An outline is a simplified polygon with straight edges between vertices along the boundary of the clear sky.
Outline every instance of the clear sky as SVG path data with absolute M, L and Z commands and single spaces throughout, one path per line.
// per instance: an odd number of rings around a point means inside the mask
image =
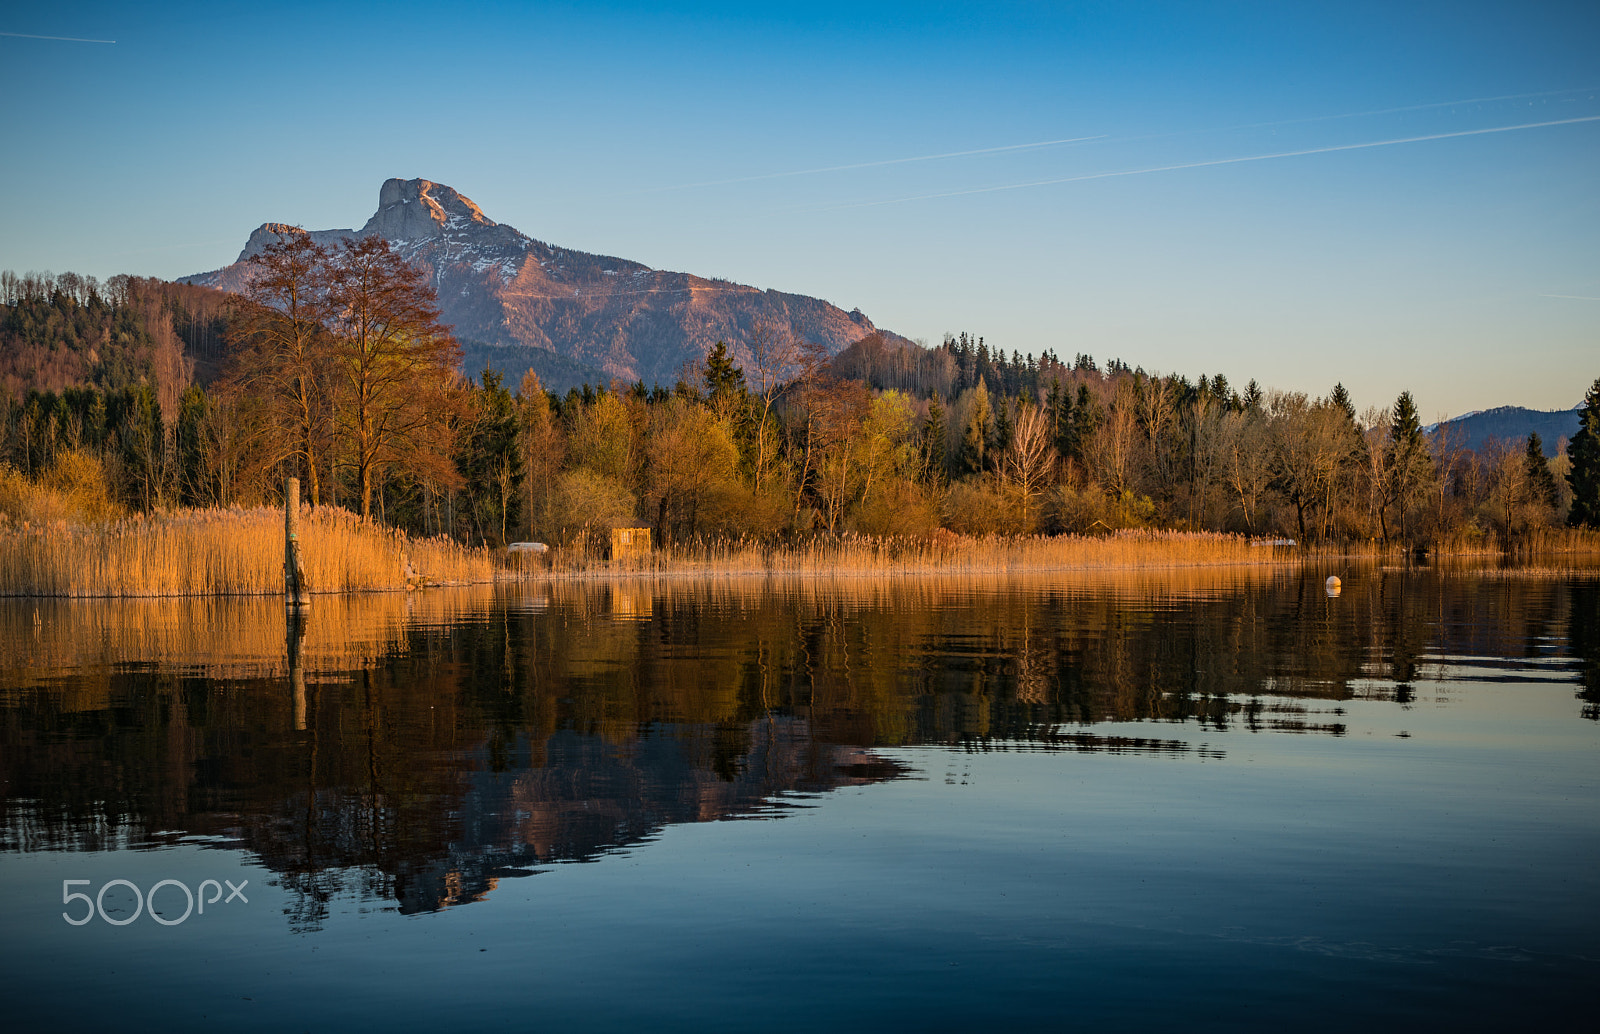
M 6 190 L 0 268 L 173 277 L 226 265 L 261 221 L 286 221 L 316 229 L 360 226 L 386 177 L 424 177 L 455 186 L 495 219 L 556 244 L 823 298 L 927 343 L 965 329 L 1006 350 L 1117 357 L 1152 370 L 1213 374 L 1321 395 L 1342 379 L 1361 408 L 1412 390 L 1426 419 L 1502 404 L 1569 408 L 1600 373 L 1600 6 L 1593 3 L 847 3 L 380 5 L 85 4 L 5 5 L 0 33 L 114 41 L 106 44 L 0 36 L 0 182 Z

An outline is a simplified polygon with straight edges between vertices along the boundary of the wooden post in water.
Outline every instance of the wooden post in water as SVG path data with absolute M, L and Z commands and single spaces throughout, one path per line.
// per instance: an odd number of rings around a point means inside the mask
M 303 566 L 299 536 L 299 478 L 287 477 L 285 483 L 284 497 L 285 501 L 285 595 L 286 607 L 301 607 L 309 604 L 309 598 Z
M 305 731 L 307 727 L 306 683 L 303 664 L 303 647 L 305 635 L 304 612 L 297 607 L 289 607 L 286 616 L 286 645 L 293 698 L 293 709 L 296 731 Z

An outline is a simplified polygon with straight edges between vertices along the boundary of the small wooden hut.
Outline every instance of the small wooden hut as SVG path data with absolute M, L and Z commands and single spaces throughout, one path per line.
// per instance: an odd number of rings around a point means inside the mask
M 651 528 L 647 523 L 640 521 L 630 521 L 611 526 L 611 559 L 615 560 L 633 557 L 647 556 L 651 551 Z

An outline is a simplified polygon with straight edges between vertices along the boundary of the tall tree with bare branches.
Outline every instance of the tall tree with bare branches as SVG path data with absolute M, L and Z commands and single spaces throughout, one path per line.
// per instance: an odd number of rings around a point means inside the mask
M 439 312 L 425 273 L 404 261 L 381 236 L 369 236 L 358 241 L 346 237 L 333 262 L 330 289 L 334 331 L 332 353 L 338 396 L 338 425 L 344 439 L 344 464 L 354 472 L 362 517 L 371 517 L 374 490 L 394 465 L 446 486 L 460 483 L 450 456 L 451 420 L 464 410 L 456 387 L 459 347 L 447 328 L 439 323 Z
M 250 259 L 251 279 L 229 332 L 239 350 L 229 380 L 249 389 L 239 395 L 255 407 L 268 432 L 264 439 L 277 442 L 277 461 L 289 461 L 306 485 L 308 498 L 314 506 L 321 502 L 320 472 L 324 465 L 332 423 L 327 377 L 330 355 L 329 253 L 305 234 L 287 232 Z
M 762 488 L 778 455 L 781 438 L 773 418 L 773 410 L 781 392 L 790 384 L 810 378 L 827 361 L 827 353 L 823 346 L 806 342 L 785 325 L 759 324 L 751 333 L 748 344 L 751 357 L 751 405 L 753 422 L 752 449 L 753 487 L 758 491 Z
M 1011 441 L 1002 458 L 1004 476 L 1017 487 L 1022 498 L 1025 517 L 1031 527 L 1034 520 L 1034 503 L 1049 475 L 1053 459 L 1053 439 L 1049 417 L 1038 406 L 1031 404 L 1024 398 L 1016 419 Z

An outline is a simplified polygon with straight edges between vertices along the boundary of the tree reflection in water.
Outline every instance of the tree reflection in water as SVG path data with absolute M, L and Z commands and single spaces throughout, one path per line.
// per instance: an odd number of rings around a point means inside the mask
M 353 893 L 412 913 L 478 900 L 504 878 L 528 875 L 553 862 L 586 861 L 649 840 L 671 824 L 780 815 L 834 789 L 900 778 L 908 769 L 873 749 L 935 743 L 961 750 L 1032 749 L 1150 754 L 1221 751 L 1201 742 L 1094 726 L 1162 719 L 1212 730 L 1344 735 L 1342 702 L 1358 698 L 1407 702 L 1418 679 L 1448 680 L 1457 668 L 1494 669 L 1495 658 L 1578 657 L 1585 718 L 1600 717 L 1600 587 L 1594 582 L 1417 570 L 1344 572 L 1344 594 L 1327 598 L 1321 571 L 1163 572 L 1124 578 L 942 578 L 772 583 L 642 583 L 318 600 L 301 626 L 286 626 L 277 601 L 3 603 L 0 612 L 0 763 L 6 793 L 0 851 L 95 849 L 200 835 L 250 848 L 297 894 L 296 927 L 316 928 L 334 896 Z

